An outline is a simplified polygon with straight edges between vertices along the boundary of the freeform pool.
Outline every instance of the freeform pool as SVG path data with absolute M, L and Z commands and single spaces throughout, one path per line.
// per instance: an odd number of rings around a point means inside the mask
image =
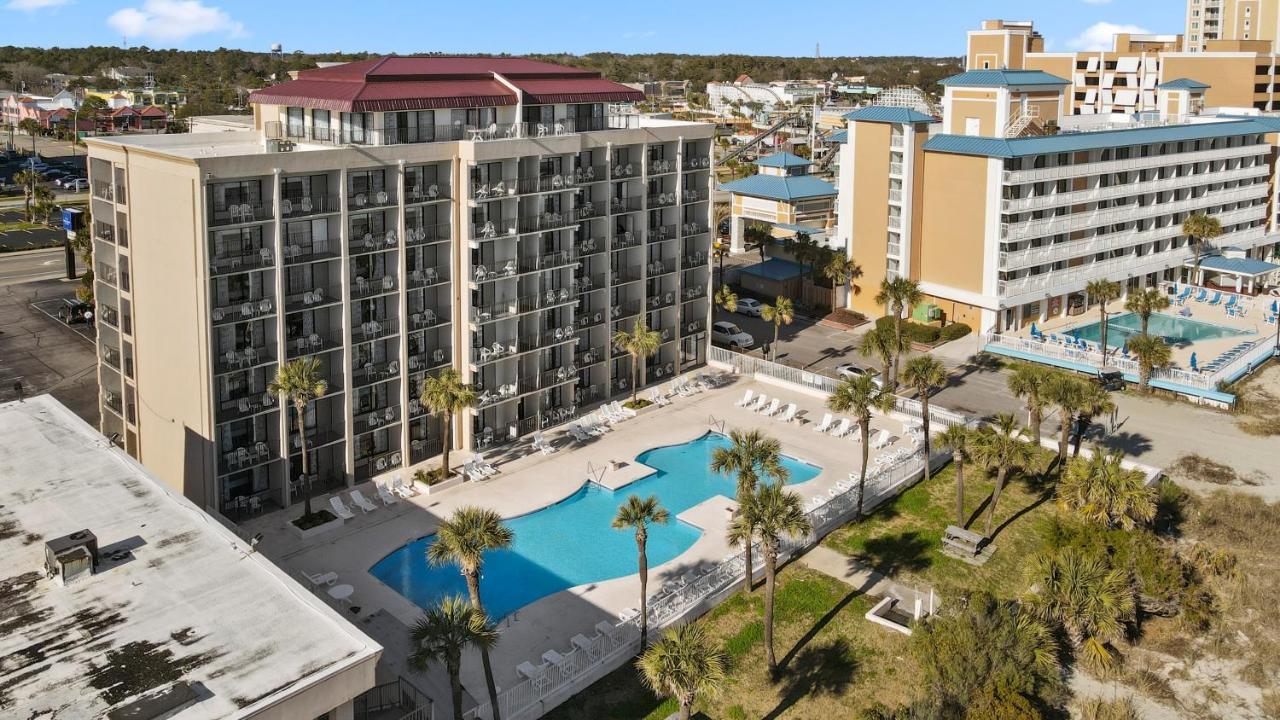
M 637 461 L 654 468 L 657 472 L 613 492 L 591 481 L 569 497 L 553 505 L 507 521 L 515 536 L 512 549 L 487 553 L 481 583 L 481 591 L 488 613 L 497 619 L 543 597 L 574 586 L 625 576 L 636 572 L 636 549 L 633 530 L 614 530 L 610 525 L 619 505 L 633 494 L 645 497 L 654 493 L 672 516 L 669 524 L 650 527 L 647 545 L 650 568 L 671 560 L 688 549 L 700 537 L 700 530 L 675 519 L 678 514 L 716 495 L 734 496 L 735 480 L 708 471 L 713 449 L 730 445 L 726 436 L 710 433 L 686 443 L 652 449 L 636 457 Z M 431 567 L 426 560 L 426 549 L 434 540 L 433 534 L 398 548 L 371 568 L 371 574 L 422 608 L 447 595 L 467 592 L 456 566 Z M 811 480 L 822 471 L 819 467 L 784 456 L 783 464 L 790 473 L 789 485 Z
M 1252 333 L 1228 327 L 1163 313 L 1154 313 L 1149 318 L 1149 333 L 1163 337 L 1170 345 L 1184 345 L 1200 341 L 1241 336 Z M 1121 347 L 1133 336 L 1141 333 L 1141 318 L 1135 313 L 1124 313 L 1108 319 L 1108 346 Z M 1071 329 L 1069 335 L 1094 343 L 1100 342 L 1101 322 L 1097 322 Z

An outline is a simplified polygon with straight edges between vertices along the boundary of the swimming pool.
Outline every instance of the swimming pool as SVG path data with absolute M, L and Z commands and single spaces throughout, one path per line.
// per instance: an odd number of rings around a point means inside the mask
M 1148 332 L 1161 336 L 1171 345 L 1185 345 L 1199 341 L 1244 336 L 1252 333 L 1228 327 L 1163 313 L 1155 313 L 1150 316 Z M 1135 313 L 1125 313 L 1109 318 L 1107 344 L 1112 347 L 1122 347 L 1130 336 L 1139 334 L 1141 330 L 1141 317 Z M 1069 334 L 1080 339 L 1096 343 L 1100 341 L 1101 323 L 1097 322 L 1071 329 Z
M 670 523 L 650 528 L 647 546 L 650 568 L 671 560 L 688 549 L 701 535 L 698 529 L 675 519 L 678 514 L 716 495 L 734 496 L 735 480 L 708 471 L 713 449 L 730 445 L 727 437 L 712 432 L 686 443 L 652 449 L 641 454 L 635 460 L 656 469 L 655 473 L 613 492 L 590 481 L 569 497 L 553 505 L 507 521 L 515 536 L 512 549 L 487 553 L 481 583 L 481 593 L 489 613 L 497 619 L 543 597 L 574 586 L 635 574 L 637 561 L 633 530 L 614 530 L 610 525 L 618 507 L 632 493 L 644 497 L 654 493 L 672 516 Z M 430 567 L 424 552 L 434 540 L 433 534 L 401 547 L 370 568 L 371 574 L 422 608 L 447 595 L 467 592 L 456 566 Z M 811 480 L 822 471 L 819 467 L 784 456 L 783 464 L 790 473 L 789 485 Z

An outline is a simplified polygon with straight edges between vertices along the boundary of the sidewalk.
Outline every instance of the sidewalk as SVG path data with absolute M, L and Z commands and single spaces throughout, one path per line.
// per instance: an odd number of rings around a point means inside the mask
M 883 596 L 891 596 L 910 608 L 918 596 L 928 597 L 928 590 L 922 591 L 890 580 L 882 574 L 847 556 L 819 544 L 798 558 L 799 562 L 814 570 L 847 583 L 865 595 Z M 935 607 L 941 605 L 941 599 L 935 596 Z

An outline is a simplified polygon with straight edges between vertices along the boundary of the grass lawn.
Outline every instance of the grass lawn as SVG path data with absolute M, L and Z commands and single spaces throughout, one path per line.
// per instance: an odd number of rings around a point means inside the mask
M 984 566 L 974 566 L 943 554 L 940 539 L 945 527 L 955 523 L 955 491 L 954 464 L 949 464 L 927 482 L 921 483 L 876 510 L 863 522 L 849 524 L 826 537 L 824 546 L 853 557 L 906 584 L 933 587 L 945 598 L 967 589 L 985 589 L 1000 597 L 1017 597 L 1025 588 L 1022 577 L 1027 557 L 1039 547 L 1054 510 L 1051 485 L 1040 486 L 1038 478 L 1014 477 L 1005 484 L 995 518 L 994 554 Z M 965 509 L 968 529 L 982 534 L 994 480 L 970 463 L 965 469 Z
M 20 230 L 31 230 L 47 228 L 47 226 L 41 224 L 22 221 L 16 221 L 12 222 L 0 222 L 0 232 L 6 232 Z
M 913 675 L 913 662 L 906 652 L 906 636 L 872 625 L 862 617 L 872 603 L 848 585 L 797 564 L 780 571 L 776 611 L 775 639 L 779 662 L 785 667 L 776 683 L 769 678 L 763 647 L 763 586 L 749 597 L 738 594 L 701 619 L 729 659 L 729 682 L 718 700 L 699 702 L 695 709 L 715 720 L 755 718 L 846 718 L 878 701 L 893 705 L 908 700 L 912 689 L 908 681 Z M 662 719 L 679 709 L 673 701 L 659 701 L 643 683 L 633 663 L 628 663 L 545 717 L 555 720 Z

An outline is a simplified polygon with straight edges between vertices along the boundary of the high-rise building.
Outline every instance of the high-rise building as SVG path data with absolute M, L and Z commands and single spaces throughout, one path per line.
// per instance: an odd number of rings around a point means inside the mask
M 1205 51 L 1216 40 L 1238 41 L 1260 41 L 1272 46 L 1280 37 L 1280 3 L 1276 0 L 1187 0 L 1186 29 L 1186 49 L 1190 52 Z
M 253 92 L 254 130 L 89 140 L 104 430 L 155 473 L 209 508 L 252 501 L 288 506 L 304 495 L 422 466 L 441 451 L 441 421 L 417 400 L 423 377 L 452 366 L 477 387 L 479 403 L 456 420 L 451 438 L 457 446 L 476 450 L 512 441 L 576 416 L 586 406 L 631 392 L 630 361 L 610 343 L 612 334 L 642 321 L 662 335 L 660 350 L 640 363 L 638 384 L 662 381 L 705 362 L 709 316 L 711 126 L 640 115 L 629 105 L 643 95 L 592 72 L 519 59 L 432 56 L 376 59 L 300 72 L 297 79 Z M 280 364 L 303 356 L 319 359 L 329 390 L 304 413 L 310 474 L 304 477 L 295 415 L 266 390 Z

